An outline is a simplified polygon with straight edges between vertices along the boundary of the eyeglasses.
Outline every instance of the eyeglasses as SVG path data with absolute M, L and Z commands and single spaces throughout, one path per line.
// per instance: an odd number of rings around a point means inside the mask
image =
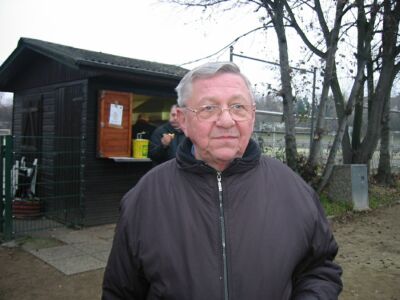
M 186 109 L 196 114 L 197 118 L 201 120 L 212 122 L 217 121 L 220 117 L 223 111 L 228 110 L 232 119 L 235 121 L 245 121 L 251 119 L 254 111 L 255 111 L 255 105 L 234 104 L 224 109 L 217 105 L 205 105 L 200 107 L 196 109 L 188 107 L 183 107 Z

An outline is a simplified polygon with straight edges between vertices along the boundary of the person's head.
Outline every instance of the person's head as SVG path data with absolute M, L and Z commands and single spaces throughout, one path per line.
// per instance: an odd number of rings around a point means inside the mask
M 179 127 L 179 123 L 177 117 L 177 105 L 175 104 L 171 106 L 170 110 L 169 121 L 172 127 L 176 129 L 180 128 Z
M 149 115 L 145 113 L 140 113 L 138 116 L 137 120 L 141 120 L 147 122 L 151 121 L 150 120 Z
M 234 158 L 241 157 L 245 152 L 253 130 L 255 117 L 255 105 L 249 80 L 243 75 L 235 64 L 230 62 L 216 62 L 202 65 L 188 72 L 183 78 L 176 88 L 178 96 L 178 119 L 181 128 L 194 145 L 196 158 L 204 161 L 217 170 L 224 170 Z

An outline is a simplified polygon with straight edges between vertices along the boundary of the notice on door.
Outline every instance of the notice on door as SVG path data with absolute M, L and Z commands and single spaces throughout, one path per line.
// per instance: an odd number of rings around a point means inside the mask
M 110 106 L 109 125 L 114 126 L 122 126 L 123 108 L 123 106 L 121 105 L 115 104 L 111 104 Z

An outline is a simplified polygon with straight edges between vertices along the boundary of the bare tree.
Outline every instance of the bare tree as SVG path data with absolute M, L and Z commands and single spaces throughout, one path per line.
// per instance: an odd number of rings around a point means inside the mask
M 380 152 L 378 169 L 377 173 L 375 177 L 378 183 L 385 185 L 392 186 L 394 185 L 394 180 L 393 175 L 391 170 L 390 157 L 390 125 L 389 127 L 390 119 L 390 93 L 387 94 L 388 99 L 386 99 L 384 108 L 384 112 L 382 118 L 381 138 L 380 143 Z M 395 77 L 399 73 L 400 67 L 400 62 L 398 62 L 395 67 L 393 75 Z
M 368 30 L 363 30 L 363 39 L 358 41 L 358 47 L 357 72 L 349 98 L 348 98 L 346 107 L 344 111 L 339 111 L 339 128 L 336 134 L 335 139 L 331 148 L 318 189 L 320 192 L 326 185 L 332 172 L 335 161 L 337 151 L 342 143 L 347 127 L 348 121 L 357 100 L 360 99 L 361 91 L 363 87 L 364 77 L 364 70 L 367 63 L 368 53 L 370 52 L 372 37 L 373 39 L 373 26 L 370 26 Z M 374 24 L 377 13 L 377 9 L 371 11 L 370 24 Z M 358 14 L 359 18 L 363 18 L 364 14 Z M 342 101 L 343 97 L 340 97 L 337 101 Z M 357 7 L 362 10 L 363 6 Z M 376 5 L 376 1 L 374 1 L 374 5 Z M 337 82 L 333 82 L 333 84 L 337 84 Z
M 384 112 L 385 102 L 389 100 L 391 89 L 394 79 L 394 74 L 396 70 L 396 61 L 400 52 L 400 45 L 398 37 L 400 17 L 400 1 L 383 0 L 383 27 L 381 32 L 382 42 L 380 47 L 381 51 L 378 58 L 381 62 L 381 65 L 376 87 L 369 101 L 369 118 L 365 137 L 361 143 L 359 151 L 356 152 L 353 158 L 353 162 L 358 163 L 367 163 L 372 157 L 375 150 L 381 134 L 382 118 Z
M 381 133 L 381 124 L 385 102 L 388 101 L 393 80 L 392 74 L 396 59 L 399 54 L 399 45 L 396 46 L 399 20 L 399 1 L 386 0 L 379 3 L 375 0 L 367 4 L 365 0 L 356 0 L 354 5 L 347 5 L 348 10 L 353 6 L 357 7 L 357 18 L 355 23 L 349 25 L 357 28 L 357 45 L 355 54 L 357 61 L 357 71 L 353 81 L 352 91 L 346 103 L 337 78 L 335 62 L 330 70 L 330 58 L 326 56 L 326 63 L 325 72 L 332 73 L 328 80 L 335 99 L 337 113 L 340 124 L 324 170 L 323 177 L 318 189 L 322 189 L 328 181 L 335 159 L 337 151 L 341 143 L 345 162 L 360 163 L 368 163 L 375 149 Z M 328 49 L 333 46 L 331 39 L 336 28 L 338 13 L 335 18 L 335 25 L 332 31 L 327 30 L 326 21 L 323 15 L 319 1 L 315 0 L 313 8 L 317 14 Z M 309 159 L 311 165 L 315 164 L 318 151 L 318 146 L 324 126 L 319 125 L 323 123 L 321 119 L 324 110 L 320 103 L 320 113 L 318 117 L 316 134 Z M 365 81 L 368 88 L 369 108 L 367 132 L 361 143 L 361 130 L 363 110 L 364 88 Z M 311 51 L 323 58 L 323 53 L 307 40 L 306 34 L 297 23 L 294 14 L 290 13 L 292 24 Z M 381 43 L 378 48 L 383 52 L 374 57 L 370 47 L 375 34 L 382 34 Z M 350 115 L 353 109 L 356 104 L 355 116 L 353 122 L 353 133 L 351 146 L 347 128 Z M 377 15 L 383 11 L 383 29 L 379 32 L 375 31 L 377 19 Z M 378 71 L 379 78 L 375 89 L 373 76 Z M 337 12 L 340 5 L 342 6 L 348 1 L 337 1 Z M 382 61 L 382 67 L 373 69 L 373 65 Z M 330 74 L 325 73 L 324 87 Z M 325 95 L 323 90 L 320 102 L 324 101 Z M 291 11 L 291 7 L 288 2 L 286 10 Z
M 256 11 L 264 8 L 270 21 L 273 25 L 278 39 L 283 102 L 284 106 L 285 124 L 286 157 L 289 165 L 296 170 L 297 151 L 294 127 L 293 103 L 294 99 L 292 90 L 286 32 L 287 25 L 293 27 L 311 52 L 320 58 L 324 66 L 323 75 L 323 80 L 315 132 L 307 164 L 312 168 L 317 165 L 322 139 L 325 134 L 324 112 L 330 89 L 334 97 L 339 126 L 325 166 L 321 182 L 318 189 L 322 189 L 329 179 L 335 160 L 337 151 L 341 146 L 344 160 L 348 163 L 367 163 L 371 158 L 380 137 L 385 104 L 388 98 L 399 54 L 398 35 L 400 1 L 388 0 L 357 0 L 350 2 L 345 0 L 329 1 L 323 1 L 329 4 L 336 3 L 334 19 L 330 20 L 331 14 L 323 9 L 320 0 L 309 1 L 301 0 L 278 0 L 242 1 L 220 0 L 169 0 L 173 2 L 188 6 L 196 6 L 206 8 L 210 6 L 230 3 L 230 9 L 235 9 L 244 5 L 253 4 Z M 345 34 L 356 27 L 357 44 L 354 48 L 356 71 L 352 79 L 352 86 L 350 95 L 346 98 L 343 93 L 338 77 L 337 70 L 338 65 L 337 49 L 349 39 Z M 368 107 L 369 107 L 367 132 L 363 138 L 361 132 L 364 103 L 364 85 L 367 86 Z M 316 17 L 318 24 L 310 24 L 304 28 L 301 18 L 305 8 L 310 9 Z M 354 21 L 343 24 L 344 15 L 356 10 Z M 348 131 L 350 117 L 354 110 L 356 106 L 353 122 L 353 134 L 351 139 Z M 321 36 L 317 41 L 310 39 L 310 34 Z M 381 19 L 383 23 L 381 30 L 377 31 Z M 378 74 L 378 80 L 374 81 L 374 74 Z M 383 38 L 375 38 L 379 34 Z
M 283 99 L 285 130 L 285 146 L 287 165 L 297 172 L 297 149 L 295 131 L 294 99 L 292 90 L 291 73 L 291 69 L 289 63 L 289 57 L 285 25 L 284 2 L 279 0 L 275 1 L 263 0 L 262 2 L 268 14 L 272 21 L 278 40 L 280 64 L 280 72 L 282 85 L 282 89 L 280 93 Z
M 384 114 L 383 113 L 381 133 L 380 152 L 379 162 L 377 175 L 375 177 L 378 183 L 382 183 L 386 185 L 393 185 L 394 182 L 391 170 L 390 157 L 390 150 L 389 146 L 390 134 L 389 122 L 390 114 L 390 101 L 385 101 Z
M 335 68 L 335 57 L 338 45 L 340 29 L 341 29 L 342 19 L 345 12 L 347 1 L 337 1 L 333 28 L 329 31 L 319 0 L 314 0 L 315 5 L 314 9 L 317 14 L 326 44 L 326 53 L 319 50 L 309 41 L 304 33 L 298 25 L 295 17 L 288 2 L 286 7 L 292 20 L 293 25 L 303 40 L 310 48 L 313 51 L 321 57 L 325 59 L 325 64 L 324 77 L 317 118 L 316 127 L 311 146 L 308 162 L 312 168 L 316 166 L 318 161 L 318 155 L 320 152 L 321 144 L 325 126 L 324 122 L 325 118 L 325 109 L 330 85 Z

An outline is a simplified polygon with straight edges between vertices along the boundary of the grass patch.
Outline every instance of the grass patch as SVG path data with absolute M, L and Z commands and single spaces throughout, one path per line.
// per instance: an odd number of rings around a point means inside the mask
M 327 216 L 340 216 L 352 211 L 353 207 L 351 203 L 348 202 L 334 201 L 329 200 L 327 195 L 326 194 L 322 194 L 321 196 L 320 194 L 320 200 Z
M 370 184 L 369 189 L 369 200 L 370 208 L 373 209 L 383 206 L 386 206 L 391 205 L 400 201 L 400 180 L 397 180 L 394 187 L 385 187 L 375 184 Z
M 379 207 L 389 206 L 400 202 L 400 180 L 398 177 L 394 187 L 385 187 L 377 184 L 372 180 L 370 180 L 368 193 L 369 201 L 369 206 L 371 210 L 375 209 Z M 322 193 L 320 196 L 320 200 L 327 216 L 332 216 L 339 217 L 344 215 L 353 214 L 353 206 L 351 203 L 343 201 L 330 201 L 326 193 Z
M 16 241 L 17 245 L 24 248 L 24 249 L 31 250 L 36 250 L 40 249 L 53 247 L 63 245 L 64 243 L 54 238 L 42 237 L 38 237 L 27 236 L 20 238 L 16 239 Z

